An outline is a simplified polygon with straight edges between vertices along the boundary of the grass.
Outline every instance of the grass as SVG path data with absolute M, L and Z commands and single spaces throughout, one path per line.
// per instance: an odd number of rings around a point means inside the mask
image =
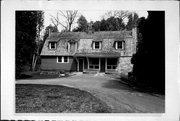
M 89 93 L 78 89 L 71 88 L 63 86 L 45 85 L 25 84 L 16 84 L 16 113 L 107 113 L 111 112 L 111 109 L 106 104 Z

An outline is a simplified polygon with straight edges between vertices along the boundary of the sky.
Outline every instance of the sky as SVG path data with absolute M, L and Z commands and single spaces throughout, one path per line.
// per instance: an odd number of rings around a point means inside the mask
M 86 10 L 88 11 L 82 10 L 84 11 L 78 10 L 78 16 L 82 15 L 85 16 L 85 17 L 88 22 L 92 21 L 96 22 L 94 21 L 100 20 L 104 17 L 102 16 L 108 11 L 102 10 Z M 53 25 L 51 19 L 52 17 L 50 16 L 56 16 L 57 11 L 44 11 L 44 28 L 48 27 L 47 26 L 51 24 L 52 25 Z M 146 18 L 148 14 L 147 11 L 135 11 L 138 15 L 140 17 L 144 17 Z M 60 21 L 61 19 L 63 23 L 64 22 L 64 18 L 60 16 L 59 15 L 60 19 Z M 60 25 L 58 29 L 61 30 L 62 30 L 62 28 Z M 73 28 L 77 26 L 77 24 L 75 24 L 74 23 Z M 78 17 L 77 18 L 78 20 Z

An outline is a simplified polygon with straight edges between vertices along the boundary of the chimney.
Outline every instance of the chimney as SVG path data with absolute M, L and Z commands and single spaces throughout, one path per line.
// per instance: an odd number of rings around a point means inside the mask
M 136 42 L 137 40 L 137 26 L 135 25 L 132 29 L 132 35 Z
M 50 37 L 51 33 L 51 29 L 48 29 L 48 34 Z
M 133 54 L 135 54 L 137 50 L 137 46 L 138 32 L 137 25 L 135 24 L 132 29 L 132 34 L 133 40 L 132 45 L 133 43 Z
M 137 41 L 137 22 L 136 20 L 133 24 L 132 31 L 132 35 L 135 40 L 136 43 Z M 134 21 L 134 18 L 135 20 L 134 15 L 136 13 L 132 12 L 132 18 Z

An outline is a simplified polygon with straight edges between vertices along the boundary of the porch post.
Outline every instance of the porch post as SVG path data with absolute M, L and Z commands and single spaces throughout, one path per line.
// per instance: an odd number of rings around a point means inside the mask
M 77 62 L 77 70 L 79 73 L 79 62 L 76 56 L 75 59 Z
M 101 61 L 101 58 L 99 58 L 99 70 L 100 72 L 100 67 L 101 63 L 100 65 Z
M 105 58 L 105 73 L 107 70 L 107 58 Z
M 120 57 L 118 58 L 118 62 L 117 66 L 118 72 L 122 73 L 121 72 L 121 61 Z
M 89 70 L 89 59 L 90 58 L 86 57 L 87 61 L 87 67 Z

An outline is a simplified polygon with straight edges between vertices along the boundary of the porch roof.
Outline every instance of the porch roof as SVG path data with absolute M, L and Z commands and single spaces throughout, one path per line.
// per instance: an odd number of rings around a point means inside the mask
M 115 52 L 107 53 L 97 52 L 93 52 L 95 53 L 77 53 L 73 56 L 76 57 L 109 57 L 107 58 L 114 57 L 120 57 L 120 53 Z

